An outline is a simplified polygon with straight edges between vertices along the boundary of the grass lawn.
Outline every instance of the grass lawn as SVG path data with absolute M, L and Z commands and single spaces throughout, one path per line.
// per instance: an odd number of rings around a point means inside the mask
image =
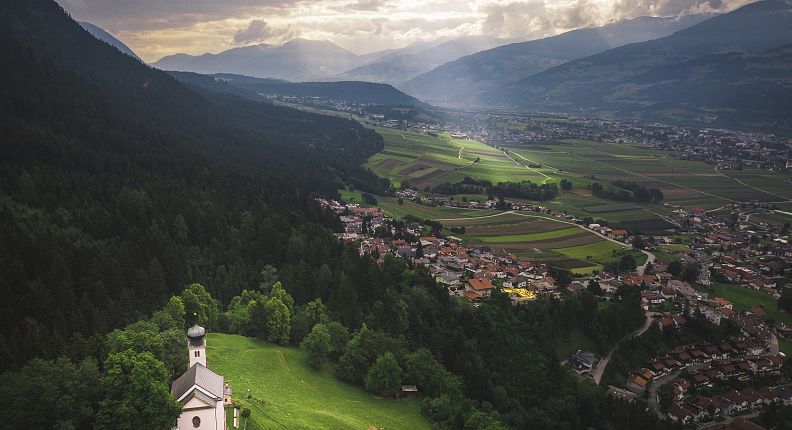
M 764 310 L 767 318 L 771 318 L 777 322 L 782 322 L 788 325 L 792 323 L 792 315 L 779 311 L 776 299 L 770 295 L 759 291 L 732 284 L 720 283 L 716 283 L 715 290 L 715 295 L 726 299 L 732 302 L 735 311 L 740 312 L 750 309 L 757 306 L 761 306 Z
M 597 352 L 601 351 L 594 351 L 594 342 L 581 331 L 579 330 L 573 330 L 566 337 L 559 339 L 556 348 L 556 353 L 560 359 L 566 359 L 568 355 L 579 350 Z
M 409 214 L 413 215 L 419 218 L 426 219 L 435 220 L 477 217 L 491 215 L 501 212 L 496 210 L 455 208 L 440 206 L 432 207 L 415 203 L 405 199 L 401 205 L 398 204 L 398 199 L 391 197 L 378 197 L 378 206 L 386 213 L 394 217 L 402 218 Z
M 591 244 L 572 247 L 555 249 L 554 251 L 564 254 L 576 259 L 587 260 L 589 256 L 591 260 L 596 261 L 608 260 L 612 258 L 615 251 L 619 251 L 625 248 L 618 244 L 606 240 L 602 240 Z
M 430 429 L 430 423 L 419 414 L 419 400 L 376 399 L 360 388 L 346 383 L 335 377 L 330 365 L 317 372 L 307 366 L 305 353 L 296 347 L 285 347 L 241 336 L 212 333 L 207 336 L 208 363 L 211 369 L 224 376 L 233 389 L 233 399 L 251 409 L 249 430 L 270 429 L 367 429 L 373 427 L 380 429 Z
M 792 341 L 790 340 L 779 340 L 779 351 L 783 353 L 788 357 L 792 356 Z

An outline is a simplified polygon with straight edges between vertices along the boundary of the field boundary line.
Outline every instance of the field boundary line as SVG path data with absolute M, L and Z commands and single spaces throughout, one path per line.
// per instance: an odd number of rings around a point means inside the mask
M 790 198 L 773 193 L 747 184 L 739 179 L 730 176 L 723 173 L 719 171 L 717 166 L 713 169 L 717 174 L 723 177 L 731 179 L 748 188 L 756 190 L 771 196 L 777 197 L 783 199 L 787 199 L 783 202 L 771 202 L 774 203 L 783 203 L 792 201 Z
M 573 155 L 588 161 L 595 162 L 613 169 L 639 177 L 655 181 L 660 182 L 680 188 L 692 191 L 715 198 L 732 202 L 739 203 L 739 201 L 732 199 L 720 196 L 707 192 L 699 190 L 686 186 L 678 184 L 668 181 L 637 173 L 611 165 L 607 163 L 594 159 L 582 156 L 578 154 L 573 154 Z M 592 148 L 592 150 L 608 155 L 611 155 L 597 149 Z

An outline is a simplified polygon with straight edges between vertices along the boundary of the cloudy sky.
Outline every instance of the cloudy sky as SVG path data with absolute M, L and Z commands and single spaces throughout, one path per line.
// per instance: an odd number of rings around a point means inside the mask
M 154 61 L 166 55 L 177 53 L 202 54 L 262 42 L 276 44 L 297 37 L 332 41 L 356 53 L 366 53 L 388 48 L 399 47 L 418 41 L 469 35 L 483 35 L 512 38 L 535 39 L 581 27 L 604 24 L 612 20 L 642 16 L 669 16 L 700 12 L 728 12 L 753 0 L 474 0 L 470 1 L 450 0 L 105 0 L 57 0 L 73 17 L 99 25 L 120 39 L 147 61 Z

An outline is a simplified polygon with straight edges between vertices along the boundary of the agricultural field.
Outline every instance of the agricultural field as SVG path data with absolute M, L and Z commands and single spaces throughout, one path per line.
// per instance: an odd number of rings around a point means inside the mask
M 500 213 L 500 211 L 490 210 L 456 208 L 440 206 L 432 207 L 419 204 L 406 200 L 399 204 L 398 199 L 390 197 L 378 197 L 379 204 L 378 205 L 383 211 L 392 216 L 401 218 L 409 214 L 422 219 L 434 220 L 452 218 L 470 217 L 487 216 Z
M 494 148 L 473 140 L 455 139 L 444 133 L 436 137 L 420 132 L 398 130 L 383 128 L 374 128 L 385 139 L 385 149 L 369 159 L 365 165 L 378 175 L 389 179 L 397 185 L 406 180 L 418 188 L 430 187 L 445 183 L 455 183 L 467 176 L 482 180 L 497 182 L 529 180 L 535 182 L 541 182 L 548 178 L 540 173 L 540 169 L 530 169 L 511 159 L 504 153 Z
M 296 347 L 285 347 L 241 336 L 212 333 L 207 336 L 208 365 L 211 369 L 225 377 L 233 388 L 233 400 L 252 410 L 247 430 L 332 428 L 337 429 L 430 429 L 430 423 L 419 414 L 419 400 L 376 399 L 358 387 L 347 384 L 335 377 L 329 364 L 319 372 L 308 367 L 304 352 Z
M 616 227 L 647 232 L 658 232 L 674 227 L 663 219 L 671 212 L 659 204 L 625 204 L 592 196 L 587 187 L 595 181 L 585 176 L 592 174 L 601 175 L 605 171 L 615 174 L 614 178 L 640 182 L 626 173 L 604 168 L 593 162 L 569 155 L 569 147 L 577 148 L 568 141 L 553 145 L 507 148 L 505 152 L 476 141 L 464 139 L 455 139 L 446 134 L 431 136 L 419 131 L 407 131 L 382 128 L 374 129 L 384 137 L 385 149 L 368 160 L 366 166 L 381 177 L 386 177 L 396 185 L 406 180 L 419 190 L 445 183 L 457 183 L 467 176 L 492 182 L 517 181 L 527 180 L 536 183 L 559 183 L 563 178 L 574 183 L 574 190 L 563 191 L 552 201 L 541 203 L 545 206 L 581 217 L 590 217 L 608 222 Z M 624 163 L 630 166 L 630 160 L 647 156 L 639 154 L 647 150 L 626 145 L 604 144 L 612 145 L 626 151 Z M 457 199 L 479 200 L 485 196 L 457 195 Z M 553 163 L 564 165 L 562 169 Z
M 690 207 L 716 208 L 735 201 L 756 200 L 770 202 L 792 199 L 792 186 L 784 182 L 786 174 L 756 169 L 718 171 L 713 165 L 698 161 L 679 160 L 673 157 L 674 153 L 650 149 L 639 145 L 573 140 L 567 140 L 550 144 L 511 147 L 510 151 L 525 159 L 570 175 L 575 188 L 584 187 L 590 183 L 593 176 L 604 183 L 619 179 L 635 182 L 650 188 L 661 188 L 668 202 Z
M 473 244 L 486 245 L 494 249 L 501 250 L 570 270 L 575 273 L 582 274 L 590 273 L 595 270 L 602 270 L 602 265 L 618 259 L 626 253 L 630 253 L 640 262 L 643 255 L 635 251 L 625 251 L 624 246 L 607 240 L 579 226 L 541 215 L 534 215 L 514 212 L 497 215 L 472 218 L 440 219 L 446 228 L 457 227 L 465 227 L 465 234 L 451 233 Z
M 381 177 L 386 177 L 396 184 L 406 180 L 419 189 L 445 183 L 455 183 L 468 176 L 493 182 L 529 180 L 536 183 L 555 182 L 566 179 L 576 184 L 572 191 L 563 191 L 552 201 L 541 203 L 545 206 L 581 217 L 607 221 L 613 226 L 646 232 L 659 231 L 674 227 L 662 218 L 670 212 L 661 205 L 626 204 L 595 197 L 585 188 L 594 181 L 576 172 L 558 170 L 555 166 L 537 166 L 538 161 L 523 155 L 523 150 L 511 148 L 504 152 L 476 141 L 453 138 L 446 134 L 431 136 L 422 132 L 376 128 L 385 139 L 385 149 L 368 160 L 366 166 Z M 473 244 L 485 245 L 584 274 L 603 269 L 603 264 L 617 260 L 626 253 L 631 253 L 640 264 L 645 257 L 637 251 L 626 251 L 622 245 L 608 241 L 586 230 L 550 217 L 540 217 L 517 213 L 511 214 L 495 211 L 473 210 L 425 206 L 388 197 L 379 197 L 379 206 L 392 216 L 401 217 L 411 214 L 420 218 L 440 221 L 447 228 L 465 226 L 466 234 L 451 233 Z M 629 154 L 635 157 L 644 149 L 632 148 Z M 456 195 L 455 198 L 476 199 L 473 195 Z M 580 165 L 593 163 L 582 161 Z

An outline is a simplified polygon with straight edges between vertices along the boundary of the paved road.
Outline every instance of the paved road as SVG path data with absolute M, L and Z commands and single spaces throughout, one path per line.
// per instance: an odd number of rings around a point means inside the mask
M 656 259 L 656 258 L 654 254 L 648 251 L 644 250 L 639 250 L 648 257 L 644 264 L 640 266 L 636 269 L 638 273 L 642 275 L 644 274 L 647 267 L 651 262 L 653 266 Z
M 645 320 L 642 326 L 636 330 L 622 338 L 608 353 L 605 357 L 598 362 L 596 368 L 591 372 L 591 376 L 596 384 L 599 385 L 601 379 L 614 351 L 618 348 L 621 343 L 631 338 L 640 336 L 648 330 L 654 320 L 652 317 L 656 312 L 647 312 L 645 314 Z

